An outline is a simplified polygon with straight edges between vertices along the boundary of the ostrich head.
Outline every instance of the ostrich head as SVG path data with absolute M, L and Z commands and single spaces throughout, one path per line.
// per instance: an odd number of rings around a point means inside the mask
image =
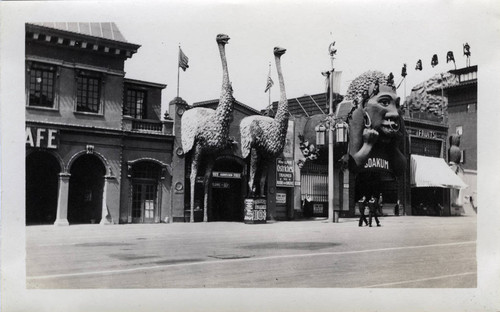
M 222 44 L 227 44 L 230 38 L 228 35 L 224 34 L 218 34 L 216 37 L 216 39 L 217 43 Z
M 275 47 L 274 50 L 274 54 L 275 56 L 279 56 L 283 55 L 286 51 L 286 49 L 279 47 Z

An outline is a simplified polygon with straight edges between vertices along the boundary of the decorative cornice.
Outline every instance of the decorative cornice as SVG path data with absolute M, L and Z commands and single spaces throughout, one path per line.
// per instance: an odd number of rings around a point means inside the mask
M 140 45 L 90 35 L 55 28 L 32 24 L 27 23 L 26 26 L 26 40 L 40 42 L 38 43 L 60 46 L 65 46 L 71 48 L 83 49 L 90 52 L 107 54 L 111 56 L 119 56 L 129 58 L 140 48 Z
M 77 125 L 64 123 L 50 122 L 46 121 L 26 120 L 26 124 L 30 123 L 33 124 L 38 124 L 48 126 L 53 126 L 69 131 L 78 131 L 85 130 L 88 134 L 89 131 L 102 132 L 106 132 L 111 135 L 116 135 L 139 136 L 145 136 L 150 138 L 155 137 L 159 137 L 163 138 L 168 137 L 173 137 L 173 135 L 165 134 L 161 132 L 152 132 L 130 131 L 113 128 L 102 127 L 83 125 Z
M 163 84 L 151 82 L 144 81 L 127 78 L 125 78 L 123 83 L 139 85 L 142 86 L 158 88 L 163 89 L 167 87 L 167 84 Z

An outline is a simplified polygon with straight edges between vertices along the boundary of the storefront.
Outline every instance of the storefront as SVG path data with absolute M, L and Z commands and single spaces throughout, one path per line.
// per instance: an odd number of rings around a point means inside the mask
M 116 25 L 109 23 L 95 23 L 110 30 L 109 34 L 93 33 L 88 23 L 79 23 L 79 31 L 73 28 L 77 23 L 42 23 L 26 25 L 26 128 L 26 224 L 103 224 L 159 222 L 171 219 L 171 175 L 170 164 L 172 159 L 173 133 L 173 120 L 161 120 L 161 94 L 166 85 L 129 79 L 125 78 L 124 62 L 134 54 L 140 46 L 126 42 Z

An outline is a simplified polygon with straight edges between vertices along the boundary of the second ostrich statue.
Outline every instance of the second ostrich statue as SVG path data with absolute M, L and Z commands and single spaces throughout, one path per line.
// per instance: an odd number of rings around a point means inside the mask
M 219 48 L 223 71 L 222 89 L 219 102 L 216 110 L 206 108 L 198 107 L 187 110 L 183 115 L 181 121 L 181 135 L 182 147 L 185 154 L 193 150 L 191 161 L 190 188 L 190 222 L 194 222 L 194 212 L 195 182 L 199 166 L 201 162 L 201 158 L 206 156 L 207 160 L 204 181 L 204 209 L 203 221 L 207 223 L 208 187 L 210 178 L 214 164 L 215 158 L 215 154 L 222 151 L 229 146 L 229 125 L 234 103 L 233 93 L 229 77 L 225 53 L 225 46 L 230 38 L 226 35 L 218 34 L 216 40 Z
M 274 47 L 274 53 L 280 88 L 280 98 L 276 114 L 274 119 L 266 116 L 257 115 L 245 117 L 240 124 L 242 158 L 246 158 L 250 155 L 250 168 L 248 184 L 249 188 L 248 196 L 252 197 L 257 195 L 256 176 L 260 175 L 259 188 L 259 194 L 261 197 L 265 196 L 265 184 L 269 166 L 283 151 L 285 144 L 288 125 L 289 112 L 281 66 L 281 56 L 286 52 L 286 48 Z

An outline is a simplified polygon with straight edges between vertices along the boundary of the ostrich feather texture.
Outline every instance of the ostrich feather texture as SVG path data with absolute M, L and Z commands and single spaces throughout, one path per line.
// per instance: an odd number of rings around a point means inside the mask
M 188 153 L 193 147 L 195 143 L 206 152 L 215 151 L 223 148 L 228 144 L 229 130 L 224 124 L 217 120 L 215 112 L 213 109 L 197 107 L 198 108 L 193 108 L 185 112 L 181 120 L 181 137 L 182 147 L 185 153 Z
M 285 139 L 288 126 L 288 119 L 283 122 L 279 122 L 269 117 L 255 115 L 257 116 L 250 116 L 243 119 L 240 124 L 241 140 L 241 149 L 243 158 L 245 158 L 249 155 L 252 148 L 254 148 L 263 156 L 274 157 L 282 153 L 285 143 Z

